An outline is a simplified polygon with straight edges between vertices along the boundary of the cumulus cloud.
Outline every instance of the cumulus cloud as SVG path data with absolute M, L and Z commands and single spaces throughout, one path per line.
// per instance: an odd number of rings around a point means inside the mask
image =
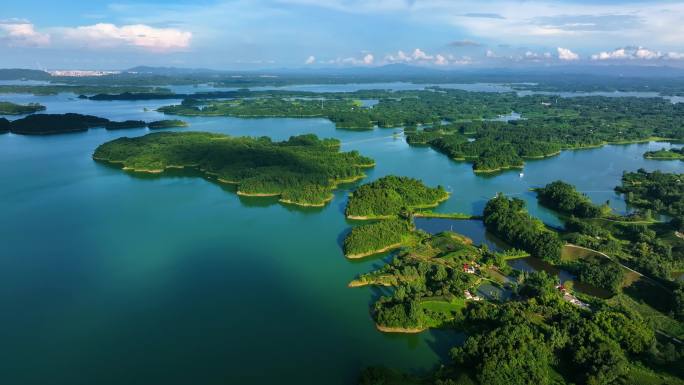
M 345 65 L 364 65 L 369 66 L 374 64 L 375 59 L 373 54 L 369 53 L 365 53 L 362 57 L 358 58 L 359 57 L 351 57 L 331 59 L 324 63 L 330 64 Z M 306 64 L 311 64 L 313 63 L 308 63 L 308 59 Z M 312 55 L 309 59 L 313 58 Z
M 305 64 L 308 65 L 314 64 L 316 61 L 316 60 L 315 56 L 311 55 L 305 60 Z
M 99 23 L 94 25 L 71 28 L 65 28 L 61 31 L 65 40 L 83 44 L 85 46 L 97 48 L 106 48 L 123 46 L 136 47 L 143 49 L 154 51 L 170 51 L 183 50 L 189 47 L 192 33 L 173 28 L 157 28 L 142 24 L 138 24 L 117 26 L 113 24 L 105 23 Z
M 684 53 L 676 52 L 663 52 L 651 50 L 640 46 L 636 47 L 626 47 L 618 48 L 612 51 L 604 51 L 591 55 L 591 59 L 596 61 L 617 60 L 679 60 L 684 59 Z
M 571 50 L 566 48 L 558 47 L 557 49 L 558 57 L 560 60 L 567 61 L 572 61 L 579 60 L 579 55 Z
M 43 33 L 36 31 L 35 26 L 26 20 L 12 19 L 10 20 L 0 20 L 0 40 L 5 41 L 11 46 L 41 46 L 48 45 L 51 39 L 49 34 Z

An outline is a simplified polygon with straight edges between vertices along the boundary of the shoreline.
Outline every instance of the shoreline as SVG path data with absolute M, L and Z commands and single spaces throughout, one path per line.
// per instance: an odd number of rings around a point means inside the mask
M 279 202 L 303 207 L 324 207 L 326 204 L 334 199 L 334 194 L 331 193 L 331 194 L 327 197 L 320 203 L 304 203 L 283 199 L 279 199 Z
M 486 174 L 515 169 L 524 169 L 524 162 L 522 165 L 518 165 L 504 166 L 498 168 L 492 169 L 473 169 L 474 174 L 475 173 L 481 173 Z
M 161 169 L 141 169 L 125 166 L 120 169 L 131 172 L 150 174 L 161 174 L 170 169 L 178 169 L 195 168 L 205 177 L 212 179 L 221 184 L 240 185 L 240 181 L 234 181 L 221 178 L 215 173 L 197 167 L 199 165 L 168 165 Z M 328 203 L 334 199 L 334 193 L 331 192 L 321 203 L 312 203 L 298 202 L 280 198 L 278 202 L 285 204 L 303 207 L 323 207 Z M 242 191 L 238 188 L 236 192 L 237 196 L 254 197 L 277 197 L 282 196 L 282 192 L 274 193 L 249 193 Z M 93 155 L 92 159 L 96 161 L 116 165 L 123 165 L 124 161 L 115 161 L 97 157 Z M 347 182 L 347 179 L 333 184 L 331 190 L 336 188 L 338 184 Z M 353 182 L 366 177 L 365 174 L 354 178 Z
M 459 220 L 481 220 L 483 216 L 479 215 L 474 215 L 462 213 L 440 213 L 428 211 L 424 212 L 418 211 L 413 214 L 414 217 L 419 218 L 435 218 Z
M 349 259 L 358 259 L 373 255 L 382 253 L 396 249 L 401 247 L 405 244 L 402 242 L 398 243 L 396 243 L 385 247 L 383 248 L 370 251 L 356 254 L 345 254 L 345 257 Z
M 392 327 L 380 325 L 376 323 L 375 325 L 378 331 L 380 331 L 384 333 L 394 333 L 413 334 L 417 334 L 422 332 L 428 329 L 427 327 L 423 328 L 410 328 L 396 327 Z
M 361 221 L 372 220 L 384 220 L 396 218 L 399 216 L 397 215 L 346 215 L 345 213 L 345 218 L 351 220 L 357 220 Z M 441 197 L 435 202 L 424 205 L 412 206 L 408 208 L 412 210 L 417 210 L 429 208 L 433 208 L 438 206 L 442 203 L 450 198 L 451 193 L 445 191 L 445 196 Z M 417 213 L 413 213 L 415 217 Z

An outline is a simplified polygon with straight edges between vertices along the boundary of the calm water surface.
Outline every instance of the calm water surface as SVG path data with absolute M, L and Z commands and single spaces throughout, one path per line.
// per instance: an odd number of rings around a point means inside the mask
M 434 368 L 449 349 L 443 341 L 457 342 L 463 336 L 430 331 L 416 336 L 386 335 L 376 331 L 367 309 L 378 292 L 371 289 L 348 289 L 346 284 L 357 275 L 380 265 L 382 257 L 352 263 L 343 257 L 339 244 L 351 225 L 342 216 L 351 185 L 337 191 L 334 200 L 323 209 L 304 210 L 283 206 L 271 199 L 242 199 L 229 189 L 195 176 L 139 177 L 92 161 L 91 154 L 99 144 L 120 137 L 148 134 L 146 128 L 112 132 L 94 128 L 84 133 L 36 137 L 0 134 L 0 307 L 0 369 L 4 384 L 270 384 L 296 381 L 301 384 L 352 384 L 363 366 L 378 364 L 418 371 Z M 627 210 L 622 199 L 612 191 L 624 170 L 644 169 L 684 172 L 684 162 L 644 160 L 641 153 L 669 145 L 652 143 L 567 152 L 549 159 L 528 162 L 522 178 L 517 171 L 486 177 L 473 175 L 470 164 L 454 162 L 428 148 L 411 148 L 390 128 L 361 133 L 338 130 L 325 119 L 248 119 L 187 117 L 192 130 L 282 138 L 307 132 L 343 140 L 343 150 L 356 150 L 377 160 L 366 181 L 392 173 L 421 178 L 428 184 L 445 186 L 453 195 L 437 210 L 480 214 L 485 203 L 499 191 L 527 200 L 532 213 L 553 225 L 561 224 L 555 214 L 538 206 L 530 189 L 560 178 L 576 185 L 597 203 L 608 201 L 618 213 Z M 38 101 L 48 106 L 47 112 L 80 112 L 115 119 L 160 119 L 160 113 L 145 111 L 174 101 L 98 102 L 75 99 L 71 94 L 39 97 L 20 95 L 8 99 L 21 102 Z M 477 222 L 467 221 L 458 229 L 478 242 L 497 243 Z

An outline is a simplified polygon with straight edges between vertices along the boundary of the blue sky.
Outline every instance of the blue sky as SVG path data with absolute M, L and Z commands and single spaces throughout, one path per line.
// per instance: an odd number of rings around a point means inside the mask
M 684 1 L 511 1 L 507 0 L 469 1 L 447 0 L 304 0 L 140 1 L 134 2 L 9 0 L 0 9 L 0 67 L 20 67 L 58 69 L 120 69 L 138 65 L 159 65 L 224 69 L 247 69 L 289 67 L 372 66 L 399 63 L 447 68 L 603 63 L 684 66 Z

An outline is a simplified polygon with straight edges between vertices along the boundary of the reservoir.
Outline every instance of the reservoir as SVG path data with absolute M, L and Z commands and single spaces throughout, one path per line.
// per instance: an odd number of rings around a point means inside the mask
M 55 383 L 140 384 L 268 384 L 294 382 L 301 384 L 353 384 L 361 368 L 374 364 L 421 372 L 440 364 L 449 348 L 435 344 L 437 330 L 415 335 L 390 335 L 377 332 L 369 314 L 369 306 L 376 293 L 370 288 L 347 288 L 348 281 L 376 267 L 383 256 L 351 262 L 344 257 L 339 243 L 352 224 L 342 215 L 348 194 L 356 185 L 342 186 L 328 205 L 319 209 L 302 209 L 279 204 L 273 199 L 239 197 L 229 188 L 192 175 L 136 176 L 93 161 L 90 156 L 98 145 L 121 136 L 139 136 L 150 132 L 146 129 L 111 131 L 92 129 L 88 132 L 37 137 L 8 134 L 0 135 L 0 300 L 1 372 L 8 383 L 35 384 Z M 643 152 L 670 146 L 666 143 L 645 143 L 566 152 L 548 159 L 527 161 L 522 178 L 519 170 L 492 175 L 475 175 L 468 163 L 455 162 L 429 148 L 408 146 L 397 128 L 362 132 L 338 130 L 326 119 L 243 119 L 224 117 L 190 117 L 188 130 L 216 132 L 236 136 L 269 136 L 278 141 L 303 132 L 341 139 L 344 151 L 355 150 L 377 161 L 361 183 L 391 174 L 421 178 L 427 185 L 443 185 L 452 196 L 434 211 L 480 214 L 486 202 L 499 192 L 526 200 L 531 213 L 552 226 L 562 225 L 555 213 L 539 206 L 531 189 L 561 178 L 600 204 L 608 201 L 616 213 L 628 212 L 622 197 L 613 192 L 623 172 L 640 169 L 684 173 L 684 162 L 645 160 Z M 47 106 L 47 113 L 76 112 L 119 120 L 130 119 L 157 120 L 165 117 L 153 109 L 177 101 L 95 101 L 78 99 L 69 93 L 51 96 L 1 95 L 0 99 L 21 103 L 38 102 Z M 464 221 L 462 231 L 477 242 L 496 247 L 499 242 L 476 221 Z M 427 220 L 421 228 L 439 231 L 440 221 Z

